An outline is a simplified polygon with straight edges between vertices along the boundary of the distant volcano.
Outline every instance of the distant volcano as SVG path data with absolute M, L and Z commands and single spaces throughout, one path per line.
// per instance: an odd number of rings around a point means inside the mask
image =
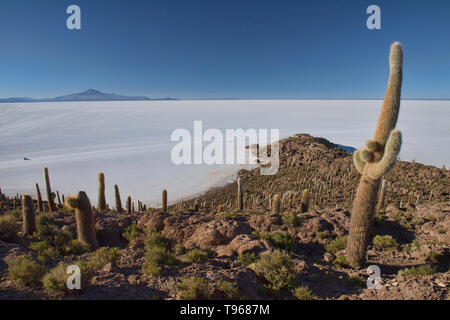
M 14 98 L 0 99 L 0 103 L 23 102 L 52 102 L 81 101 L 136 101 L 159 100 L 176 100 L 178 99 L 168 97 L 166 98 L 162 98 L 152 99 L 148 97 L 144 96 L 129 96 L 119 95 L 112 93 L 103 93 L 100 91 L 93 89 L 89 89 L 83 92 L 60 96 L 53 98 L 36 99 L 30 98 Z

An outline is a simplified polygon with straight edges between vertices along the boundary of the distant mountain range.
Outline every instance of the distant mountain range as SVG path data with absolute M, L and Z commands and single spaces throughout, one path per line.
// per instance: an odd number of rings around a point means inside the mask
M 36 99 L 23 97 L 17 98 L 12 98 L 0 99 L 0 103 L 27 102 L 58 102 L 81 101 L 138 101 L 173 100 L 177 100 L 176 98 L 172 98 L 168 97 L 164 98 L 151 98 L 144 96 L 129 96 L 119 95 L 112 93 L 103 93 L 97 90 L 89 89 L 83 92 L 71 94 L 52 98 Z

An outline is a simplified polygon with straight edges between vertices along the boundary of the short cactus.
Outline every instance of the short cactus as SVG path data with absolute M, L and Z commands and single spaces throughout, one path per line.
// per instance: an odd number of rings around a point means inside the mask
M 308 211 L 309 209 L 309 202 L 310 198 L 309 195 L 309 191 L 310 190 L 306 189 L 302 192 L 301 203 L 301 212 L 304 213 Z
M 43 171 L 44 175 L 44 179 L 46 187 L 47 198 L 48 202 L 48 208 L 49 212 L 54 212 L 56 211 L 56 207 L 54 201 L 54 195 L 52 194 L 48 169 L 47 167 L 44 167 Z
M 162 210 L 165 212 L 167 212 L 167 191 L 165 188 L 162 192 Z
M 38 183 L 36 183 L 37 200 L 38 208 L 39 213 L 42 213 L 44 211 L 43 207 L 43 203 L 41 194 L 40 189 Z
M 26 235 L 31 235 L 36 231 L 35 214 L 34 203 L 32 198 L 31 195 L 25 194 L 23 195 L 22 196 L 22 203 L 23 225 L 23 234 Z
M 272 201 L 272 213 L 275 214 L 279 214 L 280 212 L 280 198 L 279 194 L 275 194 Z
M 384 179 L 383 178 L 380 191 L 378 200 L 377 209 L 378 210 L 383 210 L 385 206 L 385 200 L 386 184 L 386 180 Z
M 372 227 L 374 214 L 379 186 L 381 178 L 394 165 L 400 151 L 401 143 L 401 133 L 395 127 L 399 113 L 400 101 L 400 95 L 402 80 L 402 66 L 403 54 L 401 45 L 396 42 L 391 46 L 390 59 L 390 74 L 386 93 L 373 140 L 367 141 L 365 148 L 355 152 L 353 156 L 354 164 L 361 177 L 356 196 L 353 205 L 350 228 L 347 247 L 347 260 L 350 266 L 358 269 L 364 265 L 366 257 L 366 252 L 369 239 L 369 234 Z
M 115 205 L 116 211 L 120 213 L 124 211 L 123 210 L 120 195 L 119 189 L 117 183 L 115 186 L 114 184 L 115 196 Z
M 103 211 L 107 209 L 106 203 L 105 192 L 105 179 L 103 171 L 98 174 L 98 201 L 97 208 L 99 211 Z
M 98 246 L 96 237 L 95 226 L 95 219 L 94 215 L 90 201 L 88 197 L 84 191 L 80 191 L 76 196 L 68 196 L 66 199 L 65 205 L 71 209 L 75 210 L 76 223 L 77 227 L 77 234 L 78 240 L 89 244 L 91 249 L 96 249 Z
M 237 209 L 240 211 L 242 211 L 244 207 L 244 199 L 243 194 L 242 181 L 240 177 L 238 177 L 237 182 Z

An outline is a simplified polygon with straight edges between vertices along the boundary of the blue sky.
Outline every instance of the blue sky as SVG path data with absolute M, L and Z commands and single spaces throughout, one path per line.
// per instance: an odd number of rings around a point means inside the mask
M 93 88 L 106 92 L 154 97 L 270 99 L 370 99 L 383 98 L 388 74 L 388 50 L 392 41 L 399 41 L 405 46 L 403 99 L 435 99 L 450 98 L 450 1 L 387 1 L 363 0 L 329 1 L 195 0 L 140 0 L 118 1 L 95 0 L 49 1 L 1 0 L 0 8 L 0 97 L 24 96 L 39 98 L 67 94 Z M 73 31 L 66 29 L 66 8 L 72 4 L 80 5 L 82 17 L 82 30 Z M 381 30 L 367 30 L 366 25 L 366 7 L 375 3 L 381 7 Z

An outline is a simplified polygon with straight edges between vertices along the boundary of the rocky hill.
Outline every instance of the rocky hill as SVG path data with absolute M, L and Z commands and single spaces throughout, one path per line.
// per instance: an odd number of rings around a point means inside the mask
M 360 176 L 352 166 L 351 155 L 329 141 L 304 134 L 300 134 L 280 141 L 280 170 L 275 176 L 261 176 L 258 169 L 239 172 L 244 194 L 244 209 L 236 209 L 237 183 L 207 191 L 203 196 L 169 206 L 166 210 L 147 209 L 139 204 L 134 210 L 131 205 L 121 212 L 95 209 L 95 228 L 99 249 L 94 250 L 76 240 L 77 226 L 73 211 L 61 206 L 53 213 L 40 212 L 36 218 L 36 232 L 31 236 L 24 236 L 19 230 L 23 223 L 19 200 L 2 195 L 0 223 L 0 299 L 42 298 L 88 299 L 376 299 L 449 299 L 448 287 L 450 278 L 450 203 L 448 170 L 399 160 L 386 177 L 386 198 L 384 207 L 377 211 L 367 264 L 378 266 L 382 274 L 379 289 L 367 289 L 366 281 L 370 275 L 366 269 L 354 270 L 346 265 L 345 252 L 353 194 Z M 72 264 L 79 265 L 84 279 L 82 290 L 67 290 L 65 268 Z M 272 212 L 274 194 L 280 194 L 280 212 Z M 309 189 L 309 203 L 302 205 L 302 191 Z

